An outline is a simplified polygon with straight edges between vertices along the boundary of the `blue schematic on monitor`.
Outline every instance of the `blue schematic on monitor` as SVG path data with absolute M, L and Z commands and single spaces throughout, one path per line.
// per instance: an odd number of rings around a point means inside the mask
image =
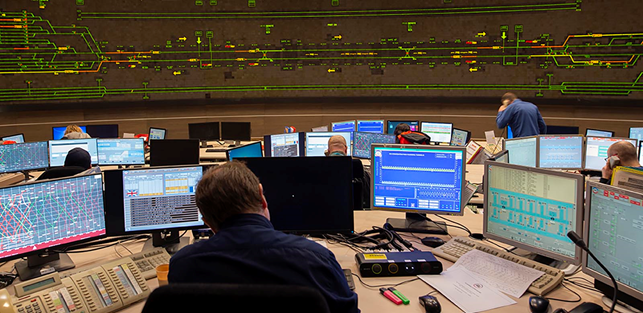
M 15 172 L 38 169 L 43 169 L 49 167 L 49 161 L 48 146 L 47 142 L 33 142 L 29 143 L 0 145 L 0 173 Z
M 97 139 L 98 155 L 98 161 L 99 165 L 126 165 L 145 164 L 144 147 L 145 146 L 143 138 L 132 138 L 128 139 Z
M 568 136 L 540 136 L 539 141 L 539 167 L 544 168 L 567 169 L 574 169 L 578 170 L 583 168 L 583 137 L 579 135 L 570 135 Z
M 332 123 L 332 131 L 335 132 L 351 132 L 355 131 L 356 125 L 356 123 L 353 119 L 353 121 L 349 121 L 337 122 Z
M 373 199 L 374 207 L 385 209 L 405 211 L 414 211 L 421 213 L 461 214 L 462 210 L 461 204 L 464 170 L 464 148 L 454 148 L 448 149 L 444 147 L 424 148 L 392 145 L 387 147 L 377 146 L 373 147 Z
M 380 134 L 384 133 L 384 121 L 382 120 L 360 120 L 358 121 L 357 122 L 357 132 L 380 133 Z

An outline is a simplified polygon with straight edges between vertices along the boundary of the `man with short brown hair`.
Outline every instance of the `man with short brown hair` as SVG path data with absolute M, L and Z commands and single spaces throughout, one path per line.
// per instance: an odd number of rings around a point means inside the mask
M 606 165 L 602 169 L 602 176 L 600 182 L 602 183 L 609 184 L 612 178 L 613 170 L 616 166 L 633 167 L 631 168 L 642 169 L 638 159 L 637 150 L 631 142 L 623 140 L 613 143 L 608 149 L 607 154 Z M 614 166 L 610 165 L 613 161 Z M 615 158 L 611 162 L 611 158 Z
M 276 284 L 305 286 L 317 289 L 326 299 L 331 312 L 359 312 L 357 305 L 357 295 L 349 289 L 342 270 L 332 252 L 318 244 L 302 237 L 285 234 L 274 229 L 271 223 L 266 199 L 263 194 L 263 187 L 256 176 L 242 162 L 232 161 L 214 168 L 205 173 L 197 187 L 196 194 L 196 202 L 205 223 L 216 233 L 212 238 L 183 248 L 172 257 L 170 262 L 169 283 L 218 283 L 241 284 Z

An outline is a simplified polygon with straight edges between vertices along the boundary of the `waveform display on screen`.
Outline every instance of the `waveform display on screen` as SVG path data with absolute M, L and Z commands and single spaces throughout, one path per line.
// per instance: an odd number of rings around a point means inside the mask
M 102 175 L 96 175 L 77 177 L 0 189 L 0 207 L 2 214 L 0 221 L 0 258 L 11 256 L 98 236 L 105 234 L 105 221 L 103 201 Z
M 544 168 L 571 169 L 581 169 L 583 160 L 583 136 L 541 136 L 539 139 L 539 167 Z
M 381 134 L 384 133 L 384 121 L 382 120 L 372 120 L 368 121 L 358 120 L 357 123 L 357 131 L 360 132 L 377 133 Z
M 47 142 L 33 142 L 31 143 L 12 144 L 6 145 L 0 145 L 0 173 L 26 171 L 24 170 L 41 169 L 49 167 L 49 161 L 48 146 Z

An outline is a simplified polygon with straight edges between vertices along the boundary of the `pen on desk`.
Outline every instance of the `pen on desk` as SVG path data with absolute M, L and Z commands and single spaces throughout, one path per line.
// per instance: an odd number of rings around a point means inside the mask
M 399 305 L 403 303 L 403 301 L 401 300 L 394 294 L 390 291 L 385 288 L 380 288 L 380 293 L 391 301 L 395 303 L 397 305 Z
M 400 299 L 406 305 L 408 305 L 410 302 L 411 301 L 407 298 L 400 292 L 393 287 L 389 287 L 388 290 L 390 291 Z

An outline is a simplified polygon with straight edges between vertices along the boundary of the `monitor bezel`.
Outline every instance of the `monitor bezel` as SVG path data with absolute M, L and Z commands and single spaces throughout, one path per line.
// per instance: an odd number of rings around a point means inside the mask
M 417 124 L 418 130 L 416 131 L 420 131 L 421 129 L 421 122 L 418 120 L 387 120 L 386 126 L 387 134 L 392 134 L 388 132 L 390 123 L 405 123 L 410 125 L 413 122 Z M 394 135 L 393 133 L 392 135 Z M 394 129 L 393 130 L 394 132 Z
M 15 147 L 19 145 L 32 144 L 45 143 L 45 144 L 47 148 L 47 166 L 45 167 L 41 167 L 27 168 L 19 170 L 13 171 L 0 171 L 0 173 L 16 173 L 25 171 L 42 170 L 46 169 L 50 167 L 50 154 L 48 141 L 41 141 L 37 142 L 30 142 L 18 143 L 10 145 L 5 145 L 7 146 L 11 146 Z
M 536 153 L 535 155 L 536 159 L 536 163 L 534 167 L 538 168 L 539 166 L 540 168 L 540 145 L 539 136 L 528 136 L 526 137 L 521 137 L 503 140 L 502 148 L 503 150 L 507 150 L 509 154 L 509 160 L 511 160 L 510 153 L 506 146 L 506 143 L 510 141 L 516 141 L 529 139 L 534 138 L 536 139 Z
M 253 145 L 259 145 L 262 156 L 263 158 L 264 154 L 262 144 L 260 141 L 256 141 L 258 142 L 253 142 L 248 144 L 242 145 L 226 150 L 226 159 L 227 161 L 231 161 L 230 158 L 230 151 L 236 150 L 242 148 L 246 148 Z M 247 158 L 249 157 L 245 157 L 243 158 Z
M 466 146 L 471 139 L 471 131 L 461 129 L 452 127 L 452 129 L 451 140 L 450 145 L 454 145 L 453 142 L 453 135 L 455 130 L 456 130 L 468 133 L 467 134 L 466 141 L 464 145 L 466 148 Z
M 352 140 L 353 146 L 351 151 L 352 157 L 359 159 L 371 159 L 371 157 L 364 157 L 356 156 L 355 153 L 355 148 L 356 136 L 359 134 L 367 134 L 368 136 L 373 135 L 380 135 L 391 136 L 394 141 L 395 141 L 395 135 L 391 134 L 369 133 L 371 132 L 353 132 L 352 136 Z M 369 148 L 369 151 L 371 151 L 371 148 Z M 371 146 L 373 145 L 372 143 Z
M 576 216 L 576 225 L 575 230 L 577 233 L 582 232 L 583 226 L 584 202 L 584 189 L 585 181 L 584 176 L 577 174 L 538 168 L 491 161 L 487 160 L 484 164 L 484 177 L 483 186 L 484 190 L 483 217 L 483 235 L 488 238 L 509 245 L 545 256 L 551 258 L 568 262 L 577 265 L 581 263 L 581 249 L 575 245 L 575 258 L 568 257 L 543 249 L 518 242 L 487 232 L 489 214 L 488 201 L 491 198 L 488 196 L 489 184 L 489 166 L 498 166 L 516 170 L 520 170 L 542 174 L 574 179 L 576 180 L 576 189 L 577 187 L 576 200 L 577 209 Z
M 609 185 L 590 181 L 587 184 L 588 196 L 586 200 L 586 206 L 584 212 L 585 226 L 582 233 L 589 247 L 589 233 L 591 208 L 592 188 L 594 187 L 607 190 L 632 197 L 643 199 L 643 193 L 639 193 Z M 610 278 L 588 267 L 588 253 L 584 251 L 582 253 L 582 266 L 581 271 L 591 277 L 607 285 L 612 286 L 612 282 Z M 622 292 L 635 298 L 640 299 L 643 294 L 643 291 L 639 291 L 619 282 L 617 291 Z
M 57 181 L 78 179 L 82 177 L 99 176 L 101 181 L 101 191 L 103 199 L 103 213 L 105 233 L 94 237 L 86 238 L 77 241 L 69 242 L 58 245 L 54 245 L 44 248 L 0 258 L 0 261 L 8 261 L 25 257 L 32 255 L 35 255 L 42 251 L 52 251 L 55 247 L 56 251 L 62 248 L 100 239 L 107 237 L 108 233 L 105 210 L 105 203 L 106 195 L 104 189 L 104 179 L 101 173 L 94 173 L 96 174 L 82 175 L 78 175 L 67 177 L 27 182 L 23 184 L 7 186 L 0 188 L 0 190 L 11 188 L 15 188 L 38 184 L 43 184 Z
M 144 138 L 116 138 L 104 139 L 98 138 L 97 141 L 97 145 L 98 163 L 96 163 L 100 166 L 119 165 L 144 165 L 145 163 L 145 142 Z M 124 141 L 122 140 L 129 141 L 141 141 L 141 142 L 143 146 L 142 152 L 143 150 L 143 159 L 142 163 L 101 163 L 100 160 L 100 150 L 98 142 L 101 141 Z
M 643 133 L 643 127 L 630 127 L 629 129 L 628 136 L 629 138 L 633 138 L 632 133 L 632 129 L 640 129 Z
M 357 131 L 356 130 L 357 125 L 356 120 L 345 120 L 347 121 L 331 122 L 331 127 L 329 131 L 327 132 L 337 132 L 335 131 L 334 131 L 334 127 L 336 124 L 349 123 L 353 123 L 353 129 L 351 132 Z M 347 132 L 345 131 L 336 131 L 339 132 Z
M 643 154 L 641 150 L 643 150 L 643 140 L 641 141 L 639 141 L 638 150 L 638 158 L 640 164 L 641 162 L 641 157 Z
M 549 169 L 572 170 L 583 170 L 585 166 L 585 144 L 584 135 L 561 134 L 563 135 L 538 135 L 539 138 L 537 142 L 538 148 L 537 146 L 538 160 L 538 167 L 541 168 Z M 542 167 L 541 162 L 541 137 L 581 137 L 581 167 Z M 606 138 L 608 137 L 603 137 Z
M 64 134 L 64 130 L 63 133 L 63 137 L 62 137 L 58 139 L 55 138 L 55 129 L 58 128 L 65 128 L 69 126 L 53 126 L 52 129 L 52 135 L 51 140 L 63 140 Z M 76 125 L 83 129 L 84 134 L 85 132 L 86 134 L 86 130 L 87 125 Z M 86 128 L 84 129 L 82 128 Z
M 639 142 L 638 140 L 634 138 L 614 137 L 599 137 L 591 136 L 587 137 L 586 135 L 584 142 L 584 149 L 583 168 L 584 170 L 597 171 L 601 171 L 603 167 L 597 169 L 589 168 L 587 168 L 587 148 L 589 141 L 590 138 L 597 138 L 601 140 L 614 140 L 615 142 L 622 141 L 628 141 L 632 140 L 636 142 L 635 147 L 638 147 Z
M 330 134 L 331 137 L 335 135 L 344 134 L 344 133 L 348 133 L 351 142 L 347 144 L 347 156 L 352 156 L 352 152 L 353 138 L 352 132 L 307 132 L 305 134 L 305 156 L 308 157 L 316 157 L 314 156 L 309 156 L 308 153 L 308 142 L 309 134 L 317 135 L 318 134 Z M 324 156 L 324 155 L 319 156 L 320 155 L 316 155 L 319 157 Z
M 22 138 L 22 142 L 20 143 L 26 143 L 26 142 L 25 138 L 24 133 L 16 133 L 16 134 L 5 136 L 2 137 L 2 141 L 6 141 L 7 140 L 6 138 L 17 136 L 21 136 Z M 17 142 L 16 142 L 17 144 L 19 143 Z
M 381 122 L 382 126 L 382 132 L 378 133 L 381 134 L 386 134 L 386 130 L 388 130 L 385 128 L 387 125 L 385 120 L 374 119 L 376 120 L 356 120 L 355 127 L 355 132 L 359 132 L 359 123 L 362 122 Z M 365 132 L 366 131 L 361 131 L 361 132 Z M 370 132 L 368 133 L 372 133 L 374 132 Z
M 495 161 L 499 158 L 505 155 L 507 156 L 507 158 L 508 162 L 504 164 L 510 164 L 509 161 L 509 155 L 508 150 L 504 150 L 503 148 L 503 150 L 493 155 L 488 159 L 491 161 Z M 505 163 L 503 162 L 498 162 L 501 163 Z
M 605 137 L 606 138 L 613 138 L 615 134 L 615 132 L 613 131 L 597 129 L 590 128 L 586 128 L 585 135 L 585 137 L 588 137 L 588 134 L 589 131 L 596 131 L 600 132 L 611 133 L 611 136 Z M 599 137 L 597 136 L 589 136 L 590 137 Z
M 280 134 L 264 135 L 264 143 L 263 147 L 264 157 L 273 157 L 271 147 L 272 149 L 272 136 L 279 136 L 293 134 L 291 133 L 283 133 L 285 134 Z M 299 157 L 305 157 L 306 153 L 306 132 L 297 132 L 299 140 L 298 149 Z
M 148 132 L 148 140 L 165 140 L 167 136 L 167 129 L 163 128 L 153 127 L 149 127 Z M 160 139 L 151 139 L 150 134 L 153 129 L 158 130 L 163 130 L 164 132 L 164 138 Z
M 87 130 L 88 126 L 91 130 L 91 127 L 111 127 L 115 126 L 116 132 L 116 136 L 114 137 L 99 137 L 94 134 L 93 136 L 89 131 L 85 131 L 87 134 L 93 138 L 100 139 L 118 139 L 119 137 L 120 124 L 89 124 L 85 126 Z
M 449 141 L 445 141 L 447 142 L 433 140 L 433 138 L 431 138 L 431 143 L 442 143 L 451 144 L 451 142 L 453 134 L 453 123 L 445 122 L 437 122 L 425 121 L 421 121 L 419 127 L 419 131 L 428 135 L 429 136 L 430 136 L 429 133 L 424 132 L 423 129 L 423 125 L 424 123 L 435 124 L 440 124 L 451 125 L 451 132 L 450 136 Z
M 188 138 L 186 139 L 196 139 L 202 142 L 203 141 L 217 141 L 221 140 L 221 122 L 204 122 L 200 123 L 188 123 Z M 214 139 L 213 139 L 205 138 L 207 139 L 196 138 L 191 135 L 190 134 L 190 126 L 193 125 L 201 125 L 199 126 L 205 125 L 209 125 L 207 124 L 212 124 L 213 126 L 215 123 L 218 127 L 217 128 L 217 132 L 218 138 Z
M 467 160 L 466 147 L 425 145 L 403 144 L 371 144 L 371 168 L 370 189 L 371 193 L 370 197 L 371 205 L 371 209 L 376 210 L 407 213 L 432 214 L 450 216 L 463 216 L 465 208 L 467 203 L 464 203 L 463 194 L 466 187 L 467 180 L 466 177 L 466 166 Z M 432 150 L 445 150 L 462 151 L 461 185 L 460 190 L 461 203 L 459 212 L 446 212 L 437 210 L 424 210 L 420 209 L 416 210 L 410 209 L 400 209 L 385 207 L 379 207 L 375 205 L 375 194 L 373 191 L 375 184 L 374 185 L 375 176 L 372 172 L 375 166 L 374 159 L 375 153 L 374 153 L 377 148 L 388 148 L 409 149 Z
M 233 122 L 227 121 L 229 122 L 220 122 L 220 132 L 219 134 L 221 138 L 219 139 L 223 140 L 246 141 L 251 141 L 252 139 L 252 123 L 250 122 L 245 122 L 241 121 Z M 242 137 L 237 133 L 233 133 L 233 135 L 226 137 L 227 133 L 227 128 L 224 132 L 224 128 L 228 125 L 232 125 L 230 124 L 244 124 L 244 130 L 247 123 L 248 137 Z
M 199 139 L 165 139 L 163 140 L 154 140 L 155 144 L 150 142 L 149 157 L 148 164 L 152 167 L 160 167 L 172 166 L 195 165 L 199 165 L 201 158 L 201 149 L 199 146 Z M 158 158 L 155 158 L 153 149 L 154 150 L 158 151 L 158 148 L 154 148 L 154 146 L 158 147 L 158 144 L 163 145 L 169 145 L 173 142 L 181 142 L 188 145 L 188 142 L 194 142 L 194 144 L 197 148 L 197 163 L 185 164 L 165 165 L 167 164 L 154 165 L 159 162 Z M 163 146 L 164 149 L 168 146 Z
M 82 141 L 93 141 L 95 145 L 96 157 L 96 162 L 91 161 L 91 165 L 98 165 L 98 151 L 97 138 L 86 138 L 82 139 L 69 139 L 53 140 L 49 140 L 48 142 L 49 156 L 49 166 L 50 168 L 57 167 L 62 167 L 64 166 L 64 162 L 63 160 L 63 165 L 52 165 L 51 158 L 52 157 L 51 148 L 52 142 L 61 142 Z M 91 157 L 91 152 L 90 154 L 90 159 Z

